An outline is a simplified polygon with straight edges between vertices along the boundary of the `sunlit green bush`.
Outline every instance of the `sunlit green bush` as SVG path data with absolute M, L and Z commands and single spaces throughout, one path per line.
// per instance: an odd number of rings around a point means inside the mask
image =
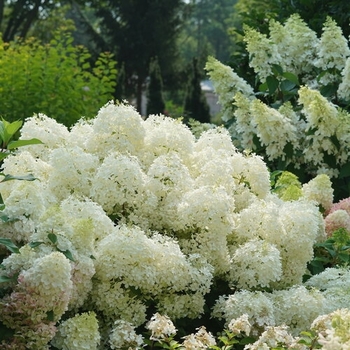
M 35 113 L 41 113 L 48 114 L 59 122 L 69 126 L 82 117 L 90 118 L 96 114 L 99 106 L 104 104 L 113 98 L 113 94 L 116 81 L 115 61 L 110 53 L 102 53 L 92 65 L 90 55 L 84 47 L 72 45 L 73 40 L 69 33 L 58 32 L 53 40 L 47 45 L 43 45 L 33 38 L 24 41 L 20 40 L 8 43 L 0 41 L 0 115 L 9 121 L 30 117 Z

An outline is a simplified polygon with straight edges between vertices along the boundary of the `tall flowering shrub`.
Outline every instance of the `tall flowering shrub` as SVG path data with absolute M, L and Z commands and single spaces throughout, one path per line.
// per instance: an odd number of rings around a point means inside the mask
M 331 312 L 344 305 L 340 298 L 332 302 L 332 308 L 325 307 L 333 294 L 316 287 L 308 287 L 302 283 L 307 264 L 313 257 L 313 245 L 326 239 L 324 221 L 319 209 L 320 205 L 331 205 L 333 196 L 330 183 L 321 175 L 294 201 L 283 200 L 271 191 L 269 170 L 261 157 L 251 153 L 237 151 L 226 128 L 209 129 L 196 139 L 190 129 L 179 121 L 159 115 L 144 120 L 130 105 L 107 103 L 93 120 L 81 120 L 69 129 L 43 114 L 36 115 L 26 120 L 21 131 L 21 139 L 41 138 L 42 143 L 24 147 L 4 159 L 3 170 L 14 175 L 30 173 L 38 180 L 27 182 L 13 181 L 0 184 L 5 205 L 4 214 L 10 219 L 0 224 L 1 243 L 6 242 L 13 251 L 9 255 L 2 245 L 0 312 L 1 347 L 5 349 L 26 349 L 27 344 L 43 349 L 53 346 L 58 349 L 101 349 L 118 348 L 118 341 L 129 346 L 141 346 L 143 339 L 137 331 L 146 326 L 152 314 L 165 315 L 175 323 L 188 319 L 197 324 L 201 316 L 212 317 L 227 325 L 235 318 L 247 313 L 254 334 L 258 336 L 264 329 L 286 323 L 294 333 L 311 324 L 314 318 L 326 311 Z M 212 337 L 203 327 L 185 338 L 184 345 L 215 346 Z M 165 340 L 170 342 L 176 331 L 172 328 Z M 12 240 L 19 248 L 9 245 L 8 239 Z M 150 323 L 147 328 L 155 333 L 155 328 Z
M 288 170 L 297 174 L 305 183 L 317 174 L 327 174 L 332 178 L 336 192 L 336 197 L 348 196 L 349 190 L 350 168 L 349 119 L 350 83 L 349 78 L 350 52 L 348 39 L 344 37 L 341 30 L 330 17 L 325 21 L 321 38 L 316 35 L 299 16 L 294 14 L 284 24 L 271 20 L 269 24 L 269 35 L 263 34 L 253 28 L 245 27 L 244 41 L 250 58 L 250 64 L 256 75 L 256 86 L 251 86 L 228 67 L 211 56 L 208 60 L 206 67 L 222 106 L 222 119 L 226 123 L 236 146 L 240 149 L 249 149 L 263 156 L 271 170 Z

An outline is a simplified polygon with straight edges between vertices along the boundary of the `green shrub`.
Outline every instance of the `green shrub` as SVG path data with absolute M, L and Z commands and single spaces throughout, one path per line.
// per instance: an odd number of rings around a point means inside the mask
M 8 43 L 0 42 L 0 115 L 9 121 L 30 117 L 35 113 L 42 113 L 51 116 L 61 123 L 69 126 L 82 117 L 90 118 L 96 114 L 97 110 L 96 106 L 102 105 L 112 99 L 115 85 L 117 72 L 115 68 L 115 62 L 110 53 L 102 53 L 92 67 L 90 60 L 91 57 L 86 48 L 72 45 L 73 39 L 69 33 L 58 32 L 53 40 L 47 45 L 41 45 L 34 37 L 24 41 L 20 40 Z

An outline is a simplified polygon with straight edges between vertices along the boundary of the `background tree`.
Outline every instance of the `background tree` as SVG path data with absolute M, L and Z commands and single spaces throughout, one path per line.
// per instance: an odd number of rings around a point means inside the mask
M 126 78 L 126 93 L 130 96 L 135 96 L 137 109 L 141 111 L 142 94 L 149 71 L 149 66 L 151 58 L 157 56 L 165 82 L 174 74 L 175 68 L 175 62 L 178 56 L 176 44 L 176 40 L 182 22 L 181 17 L 181 7 L 185 4 L 180 0 L 170 0 L 166 1 L 152 0 L 132 0 L 128 1 L 116 0 L 93 1 L 97 17 L 101 19 L 100 26 L 100 30 L 109 46 L 116 54 L 117 60 L 120 65 L 124 63 Z
M 147 90 L 147 115 L 164 113 L 165 109 L 165 103 L 163 97 L 163 85 L 161 73 L 157 58 L 152 58 L 150 65 L 149 82 Z
M 18 36 L 25 39 L 33 25 L 40 19 L 48 19 L 52 11 L 64 5 L 69 4 L 69 0 L 16 0 L 18 1 L 10 0 L 0 0 L 0 25 L 3 41 L 8 42 L 15 39 Z
M 198 61 L 195 57 L 192 62 L 192 74 L 190 74 L 190 79 L 188 85 L 187 91 L 184 104 L 184 111 L 185 121 L 187 121 L 191 118 L 199 121 L 203 123 L 210 123 L 211 119 L 210 116 L 209 107 L 207 103 L 200 84 L 201 80 L 200 77 L 200 73 L 198 67 Z

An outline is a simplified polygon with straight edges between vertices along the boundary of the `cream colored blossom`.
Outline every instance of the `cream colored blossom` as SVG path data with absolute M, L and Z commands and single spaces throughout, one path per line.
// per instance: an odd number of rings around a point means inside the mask
M 238 93 L 242 93 L 246 98 L 250 99 L 254 98 L 254 92 L 252 87 L 242 78 L 237 75 L 232 69 L 232 68 L 220 62 L 216 59 L 210 56 L 209 55 L 205 68 L 207 71 L 213 84 L 215 92 L 217 93 L 219 102 L 223 109 L 222 114 L 222 119 L 225 121 L 231 120 L 232 116 L 233 108 L 232 104 L 234 100 L 234 96 Z
M 142 336 L 137 334 L 134 326 L 130 323 L 122 320 L 115 321 L 111 332 L 109 338 L 109 343 L 112 349 L 116 349 L 125 348 L 137 350 L 142 349 L 144 344 Z
M 324 210 L 328 211 L 333 203 L 333 191 L 332 184 L 328 175 L 322 174 L 320 174 L 322 175 L 318 175 L 307 183 L 302 186 L 303 196 L 309 200 L 313 200 L 317 202 Z
M 318 57 L 314 65 L 321 68 L 325 70 L 329 68 L 335 68 L 341 70 L 344 68 L 347 57 L 350 56 L 350 50 L 348 46 L 348 41 L 343 35 L 341 29 L 331 17 L 327 17 L 326 21 L 323 26 L 323 32 L 319 43 L 319 47 L 317 51 L 317 55 Z
M 85 312 L 87 313 L 78 314 L 62 322 L 58 327 L 58 331 L 55 337 L 52 342 L 55 347 L 62 350 L 84 350 L 82 349 L 91 350 L 97 350 L 100 342 L 100 336 L 98 328 L 98 323 L 96 316 L 94 312 Z
M 185 340 L 183 342 L 184 349 L 189 350 L 206 349 L 211 346 L 216 345 L 215 339 L 214 338 L 211 333 L 206 331 L 206 329 L 203 325 L 202 327 L 198 328 L 196 333 L 184 337 Z
M 269 287 L 271 282 L 276 282 L 282 277 L 282 266 L 280 253 L 276 246 L 265 241 L 256 239 L 253 239 L 238 247 L 233 254 L 230 273 L 231 281 L 236 281 L 238 288 L 249 289 L 263 287 Z M 254 256 L 254 260 L 250 258 Z
M 289 72 L 297 75 L 308 72 L 313 68 L 313 61 L 316 55 L 316 50 L 318 46 L 318 41 L 316 33 L 311 29 L 308 26 L 306 22 L 302 20 L 298 14 L 292 14 L 286 21 L 284 24 L 278 22 L 270 19 L 269 26 L 270 38 L 273 42 L 278 47 L 278 51 L 281 56 L 280 64 L 285 72 Z
M 151 340 L 155 340 L 157 341 L 166 339 L 171 337 L 175 335 L 177 331 L 177 330 L 172 322 L 169 317 L 165 315 L 161 315 L 157 313 L 152 316 L 151 320 L 147 323 L 146 328 L 150 330 L 152 333 L 150 338 Z
M 233 333 L 234 335 L 238 335 L 242 333 L 243 333 L 247 336 L 249 336 L 251 329 L 251 325 L 249 321 L 249 318 L 247 314 L 244 314 L 242 315 L 236 319 L 232 319 L 229 324 L 228 327 L 229 331 Z
M 262 82 L 264 82 L 268 76 L 272 74 L 272 64 L 279 64 L 282 60 L 280 54 L 279 54 L 277 45 L 266 35 L 261 33 L 254 29 L 245 26 L 244 31 L 245 31 L 243 40 L 247 44 L 246 48 L 249 54 L 250 60 L 249 65 L 253 68 L 255 72 L 259 77 Z

